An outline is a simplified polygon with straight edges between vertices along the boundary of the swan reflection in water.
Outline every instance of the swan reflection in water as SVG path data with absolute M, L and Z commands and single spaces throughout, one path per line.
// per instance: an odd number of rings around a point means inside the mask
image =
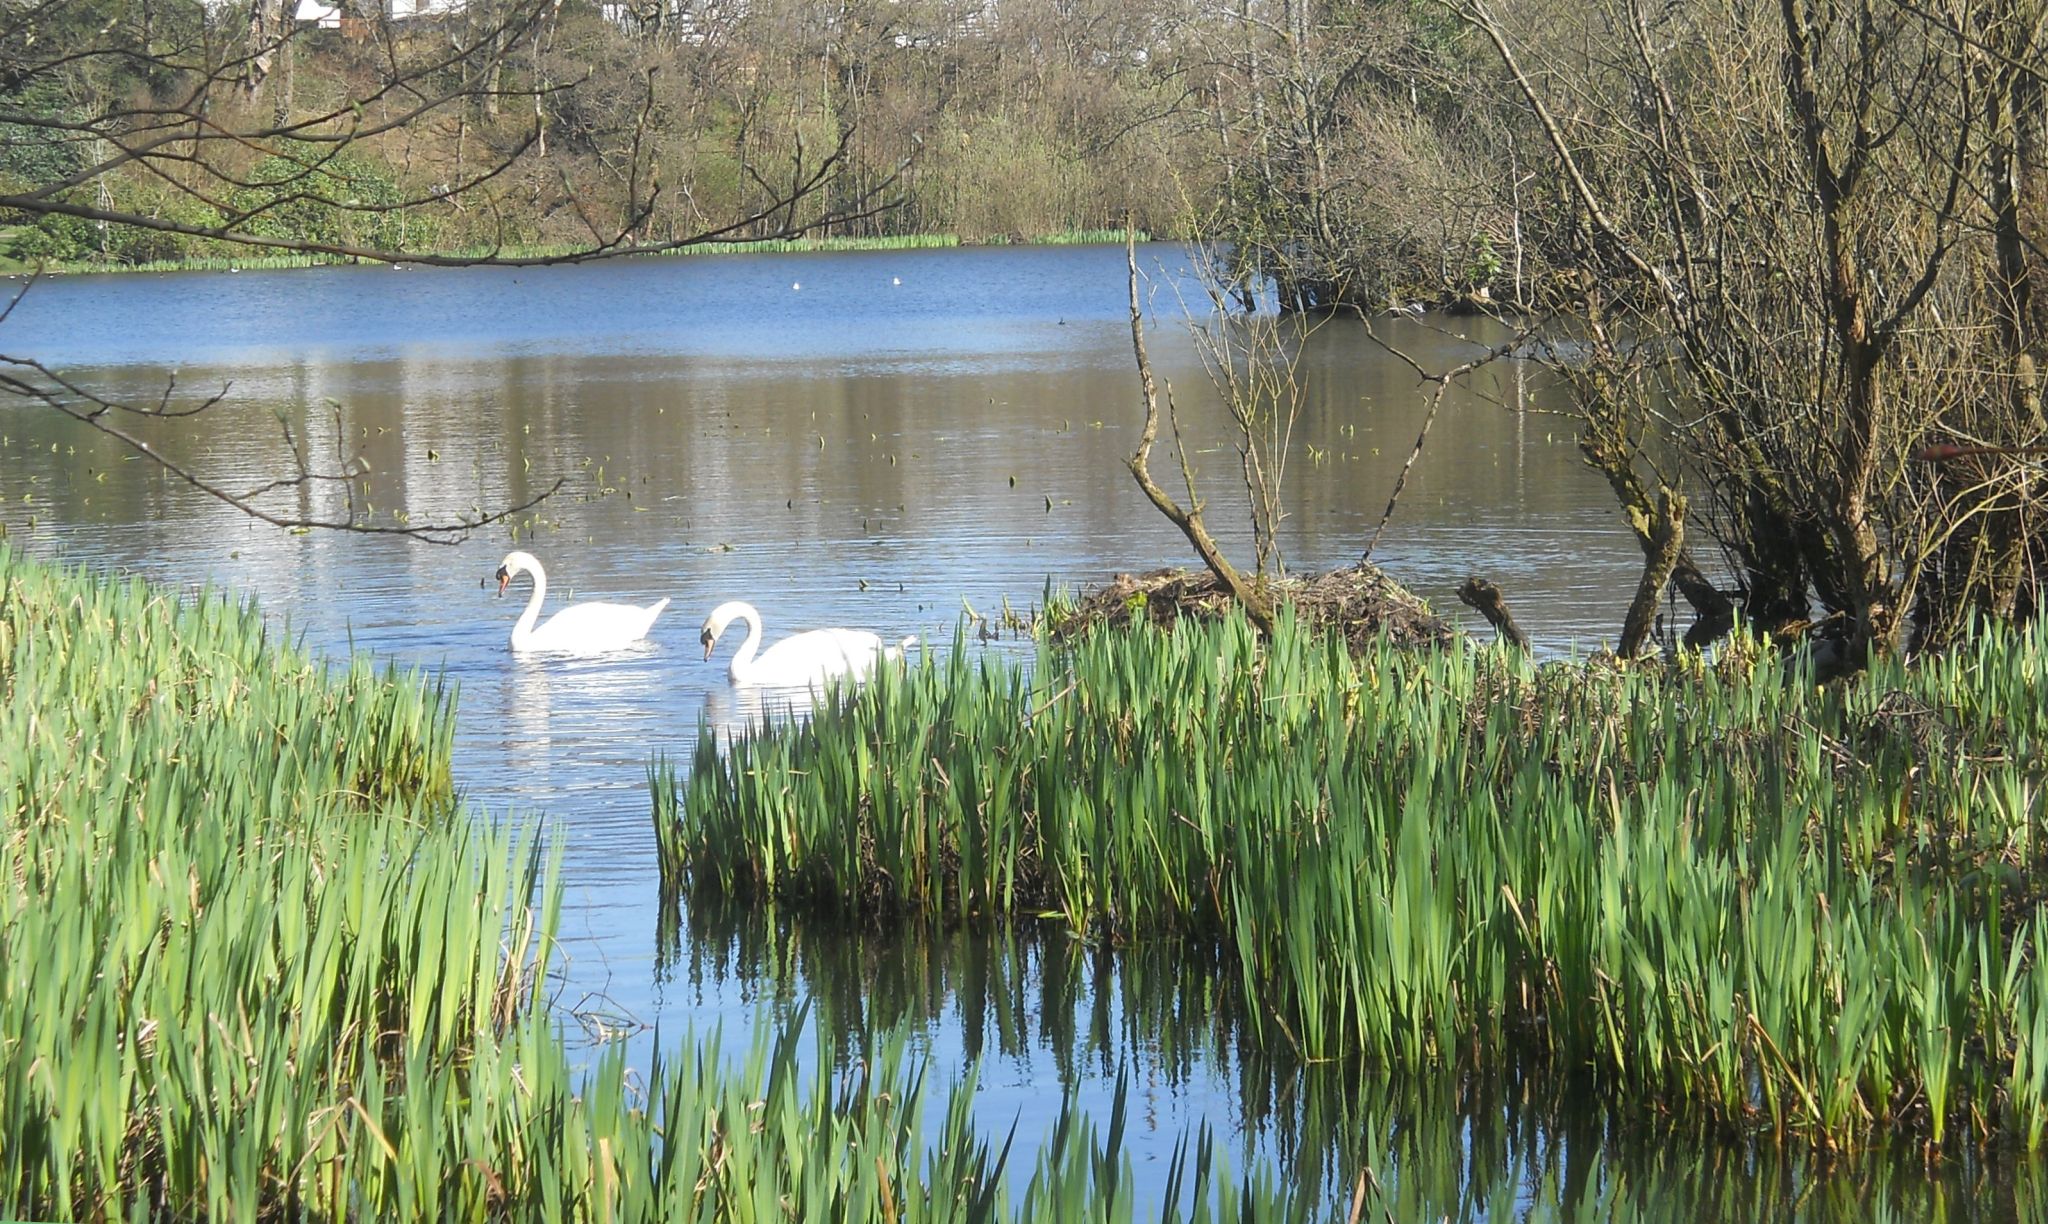
M 503 748 L 520 791 L 540 799 L 567 786 L 608 788 L 625 776 L 637 783 L 647 755 L 645 729 L 672 719 L 673 701 L 659 648 L 645 643 L 592 659 L 516 656 L 507 669 L 496 724 L 504 729 Z
M 829 699 L 842 699 L 840 685 L 832 686 L 826 694 L 805 686 L 785 686 L 749 684 L 717 685 L 707 688 L 701 714 L 702 724 L 713 731 L 721 748 L 728 747 L 735 737 L 742 736 L 768 725 L 800 724 L 808 720 L 819 705 Z

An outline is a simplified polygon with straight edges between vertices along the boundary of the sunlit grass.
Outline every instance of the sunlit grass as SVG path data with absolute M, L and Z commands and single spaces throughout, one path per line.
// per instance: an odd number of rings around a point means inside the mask
M 377 1161 L 415 1102 L 395 1094 L 415 1069 L 452 1067 L 484 1055 L 536 999 L 548 957 L 542 929 L 557 895 L 530 843 L 517 835 L 480 833 L 454 815 L 448 780 L 453 721 L 448 695 L 430 681 L 318 663 L 274 641 L 256 611 L 214 594 L 184 601 L 135 581 L 101 581 L 36 565 L 0 547 L 0 667 L 8 696 L 0 720 L 0 791 L 9 807 L 0 874 L 0 1207 L 70 1219 L 125 1214 L 147 1201 L 174 1213 L 245 1219 L 291 1201 L 341 1203 L 339 1178 L 372 1203 L 420 1191 L 405 1148 Z
M 1780 659 L 1739 654 L 1660 669 L 1536 664 L 1499 651 L 1365 652 L 1289 628 L 1263 646 L 1245 624 L 1094 634 L 1029 670 L 961 650 L 877 682 L 800 725 L 762 728 L 727 746 L 704 734 L 680 799 L 657 802 L 665 867 L 675 883 L 843 914 L 909 912 L 963 921 L 1051 912 L 1093 939 L 1203 936 L 1227 946 L 1261 1042 L 1317 1059 L 1362 1056 L 1402 1065 L 1494 1064 L 1529 1056 L 1594 1071 L 1614 1094 L 1842 1144 L 1902 1124 L 1940 1145 L 1958 1124 L 2039 1147 L 2048 1121 L 2048 911 L 2043 910 L 2043 635 L 1987 634 L 1965 651 L 1824 688 Z

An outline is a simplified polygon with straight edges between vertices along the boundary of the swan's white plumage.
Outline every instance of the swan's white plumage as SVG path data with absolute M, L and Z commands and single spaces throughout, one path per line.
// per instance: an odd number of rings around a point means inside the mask
M 512 651 L 542 651 L 575 654 L 596 654 L 620 649 L 642 640 L 670 601 L 666 597 L 647 607 L 594 601 L 570 605 L 541 623 L 537 623 L 546 592 L 546 573 L 537 558 L 521 550 L 507 554 L 497 572 L 500 595 L 518 573 L 528 573 L 533 579 L 533 593 L 509 636 Z
M 910 636 L 891 646 L 873 632 L 841 628 L 830 628 L 796 633 L 756 654 L 762 631 L 760 614 L 752 605 L 738 600 L 719 605 L 705 620 L 700 638 L 708 661 L 718 640 L 734 619 L 746 623 L 748 634 L 728 666 L 728 674 L 735 683 L 781 687 L 819 687 L 833 678 L 863 679 L 880 661 L 899 659 L 917 639 Z

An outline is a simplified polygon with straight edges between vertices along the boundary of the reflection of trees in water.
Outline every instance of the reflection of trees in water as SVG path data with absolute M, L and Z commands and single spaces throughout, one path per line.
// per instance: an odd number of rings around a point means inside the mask
M 2013 1153 L 1967 1152 L 1962 1158 L 1929 1165 L 1914 1143 L 1834 1155 L 1763 1137 L 1752 1139 L 1658 1115 L 1604 1108 L 1584 1077 L 1554 1068 L 1510 1066 L 1489 1071 L 1398 1076 L 1366 1066 L 1286 1068 L 1257 1060 L 1244 1060 L 1246 1124 L 1270 1136 L 1287 1177 L 1327 1201 L 1348 1200 L 1363 1168 L 1370 1169 L 1367 1218 L 1402 1220 L 1628 1219 L 1726 1221 L 1786 1220 L 1861 1221 L 1874 1218 L 1965 1223 L 2040 1219 L 2048 1206 L 2042 1162 Z
M 1217 947 L 1164 941 L 1112 949 L 1076 940 L 1062 927 L 949 929 L 912 923 L 851 927 L 800 921 L 781 911 L 667 894 L 659 909 L 655 948 L 657 980 L 760 983 L 780 1013 L 806 998 L 841 1059 L 854 1059 L 872 1036 L 906 1027 L 957 1025 L 968 1058 L 1050 1056 L 1063 1083 L 1074 1084 L 1085 1070 L 1106 1081 L 1135 1066 L 1132 1078 L 1199 1092 L 1204 1081 L 1232 1086 L 1245 1148 L 1238 1171 L 1269 1157 L 1311 1201 L 1348 1204 L 1362 1169 L 1369 1169 L 1366 1219 L 1473 1221 L 1536 1218 L 1849 1221 L 1879 1216 L 1959 1223 L 2038 1219 L 2048 1207 L 2040 1163 L 2009 1153 L 1966 1152 L 1933 1166 L 1907 1147 L 1830 1155 L 1603 1107 L 1584 1077 L 1538 1066 L 1509 1066 L 1484 1075 L 1450 1072 L 1403 1076 L 1358 1061 L 1309 1065 L 1253 1047 L 1244 998 Z
M 1063 1078 L 1073 1079 L 1084 1063 L 1107 1076 L 1136 1048 L 1168 1083 L 1184 1085 L 1197 1066 L 1236 1044 L 1243 1025 L 1216 950 L 1161 943 L 1112 951 L 1074 939 L 1061 927 L 964 931 L 914 924 L 843 927 L 799 921 L 782 912 L 693 896 L 687 906 L 670 893 L 657 920 L 656 972 L 659 980 L 774 982 L 779 990 L 808 995 L 824 1030 L 838 1036 L 838 1053 L 851 1055 L 871 1033 L 944 1020 L 958 1025 L 967 1056 L 1050 1054 Z

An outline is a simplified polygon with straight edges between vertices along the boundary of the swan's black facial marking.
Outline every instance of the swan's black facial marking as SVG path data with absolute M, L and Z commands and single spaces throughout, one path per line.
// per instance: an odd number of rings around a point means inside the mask
M 511 579 L 511 574 L 503 565 L 496 570 L 495 577 L 498 584 L 498 594 L 502 597 Z
M 707 624 L 700 633 L 700 641 L 703 646 L 705 659 L 709 660 L 712 655 L 717 636 Z

